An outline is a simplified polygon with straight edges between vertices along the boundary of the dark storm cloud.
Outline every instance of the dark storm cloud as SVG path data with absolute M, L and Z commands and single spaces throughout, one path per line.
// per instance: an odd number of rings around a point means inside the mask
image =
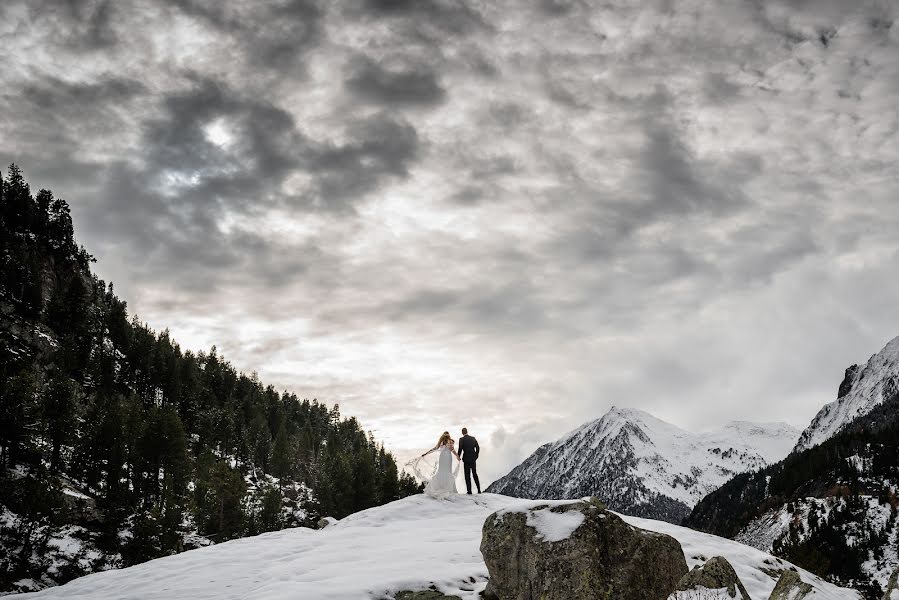
M 109 230 L 121 232 L 128 240 L 117 244 L 114 251 L 129 259 L 133 275 L 173 285 L 179 292 L 178 303 L 186 297 L 205 302 L 235 285 L 232 275 L 242 281 L 237 286 L 243 288 L 260 286 L 275 293 L 278 289 L 295 283 L 298 277 L 304 277 L 312 266 L 326 270 L 334 267 L 333 260 L 318 246 L 308 243 L 299 244 L 266 235 L 265 231 L 242 231 L 222 232 L 218 218 L 226 208 L 219 202 L 200 203 L 190 194 L 171 199 L 156 191 L 157 182 L 152 173 L 121 164 L 106 166 L 101 175 L 102 205 L 88 209 L 90 216 L 81 229 L 91 237 L 103 238 Z M 246 191 L 265 197 L 266 187 L 261 185 Z
M 478 11 L 465 0 L 367 0 L 362 3 L 351 2 L 348 13 L 358 15 L 365 15 L 380 18 L 408 18 L 417 26 L 416 32 L 421 33 L 424 28 L 435 28 L 451 34 L 467 34 L 477 30 L 490 29 L 489 25 Z
M 254 65 L 269 71 L 303 67 L 302 60 L 304 53 L 321 41 L 321 24 L 322 12 L 313 0 L 286 0 L 279 2 L 220 2 L 213 0 L 163 0 L 167 4 L 184 14 L 195 18 L 213 27 L 222 34 L 230 37 L 239 45 L 239 56 Z
M 638 214 L 637 221 L 644 223 L 648 220 L 666 215 L 681 215 L 705 211 L 712 212 L 726 212 L 735 208 L 744 208 L 748 201 L 737 189 L 728 189 L 727 182 L 714 183 L 717 178 L 710 178 L 708 171 L 704 169 L 681 138 L 676 128 L 667 123 L 657 123 L 648 126 L 646 130 L 647 139 L 642 159 L 642 164 L 647 181 L 647 195 L 650 201 L 645 207 L 645 214 Z
M 161 174 L 173 172 L 200 179 L 180 191 L 200 203 L 225 203 L 237 210 L 257 210 L 267 203 L 276 202 L 307 204 L 326 210 L 344 210 L 377 186 L 387 176 L 406 176 L 409 164 L 419 157 L 420 146 L 416 130 L 407 123 L 382 113 L 345 123 L 346 141 L 339 143 L 311 139 L 299 130 L 292 116 L 284 110 L 256 98 L 244 98 L 217 82 L 202 78 L 191 90 L 165 98 L 165 115 L 146 126 L 144 141 L 147 149 L 147 172 Z M 298 171 L 306 171 L 314 183 L 311 189 L 294 197 L 274 193 L 288 176 Z M 205 129 L 217 119 L 223 119 L 235 139 L 232 146 L 221 147 L 210 140 Z
M 161 118 L 146 125 L 144 139 L 149 151 L 150 171 L 157 172 L 167 169 L 198 173 L 213 186 L 221 186 L 221 190 L 211 189 L 206 191 L 230 194 L 245 192 L 246 178 L 251 177 L 263 180 L 279 179 L 290 169 L 296 166 L 308 143 L 304 136 L 298 132 L 293 119 L 287 112 L 263 100 L 241 97 L 221 83 L 210 79 L 192 76 L 196 83 L 191 89 L 168 96 L 163 103 L 165 112 Z M 210 140 L 205 130 L 216 118 L 234 119 L 228 122 L 238 140 L 233 150 L 221 148 Z M 233 165 L 239 173 L 234 177 L 220 174 Z M 208 178 L 203 175 L 208 168 L 214 170 Z
M 415 127 L 382 113 L 349 123 L 350 140 L 342 145 L 322 144 L 313 149 L 307 157 L 307 165 L 316 175 L 316 196 L 312 199 L 316 205 L 331 210 L 341 210 L 352 207 L 354 201 L 358 200 L 388 176 L 402 177 L 407 175 L 409 166 L 421 153 L 421 145 Z
M 215 281 L 225 271 L 248 269 L 255 280 L 263 279 L 268 287 L 290 283 L 313 263 L 324 269 L 327 261 L 317 246 L 305 244 L 286 256 L 264 232 L 222 233 L 220 223 L 223 215 L 257 215 L 271 208 L 352 211 L 352 206 L 388 177 L 402 177 L 418 155 L 419 145 L 414 127 L 382 114 L 347 123 L 347 142 L 339 144 L 311 140 L 299 130 L 291 115 L 263 100 L 243 97 L 220 82 L 191 74 L 191 88 L 165 96 L 160 114 L 142 124 L 142 156 L 139 165 L 110 164 L 99 187 L 105 199 L 98 203 L 89 228 L 97 234 L 105 229 L 129 232 L 129 246 L 136 255 L 154 257 L 146 266 L 149 276 L 172 279 L 196 293 L 216 293 Z M 281 189 L 287 177 L 299 172 L 307 173 L 313 185 L 300 194 L 284 194 Z M 221 119 L 235 139 L 223 147 L 210 140 L 205 128 Z M 192 266 L 188 271 L 170 271 L 173 261 Z
M 549 16 L 560 16 L 568 14 L 575 6 L 580 3 L 575 0 L 540 0 L 538 4 L 540 9 Z
M 345 84 L 348 90 L 365 100 L 388 106 L 403 106 L 432 105 L 443 101 L 446 95 L 435 71 L 429 66 L 420 62 L 407 63 L 403 61 L 398 65 L 389 67 L 366 56 L 359 56 L 350 62 Z
M 56 77 L 47 77 L 40 81 L 28 83 L 23 90 L 30 100 L 51 114 L 63 113 L 62 117 L 71 117 L 86 110 L 97 110 L 106 105 L 114 104 L 122 100 L 126 100 L 147 91 L 146 86 L 138 80 L 106 74 L 95 81 L 87 82 L 68 82 Z
M 73 150 L 96 136 L 113 135 L 119 131 L 124 117 L 120 111 L 130 108 L 134 100 L 148 91 L 143 82 L 105 72 L 92 81 L 82 82 L 71 82 L 52 75 L 36 75 L 17 90 L 8 89 L 2 95 L 7 105 L 7 113 L 11 118 L 10 123 L 20 143 L 25 143 L 27 147 L 34 145 L 42 151 L 58 151 L 61 147 Z
M 50 44 L 64 46 L 68 50 L 85 52 L 98 51 L 112 48 L 121 41 L 115 27 L 115 18 L 116 4 L 110 0 L 93 1 L 89 0 L 38 0 L 27 5 L 31 18 L 51 27 L 54 35 L 45 41 Z

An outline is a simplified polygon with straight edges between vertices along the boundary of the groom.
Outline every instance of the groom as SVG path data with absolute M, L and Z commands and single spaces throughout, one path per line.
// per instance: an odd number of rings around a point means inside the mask
M 467 428 L 463 428 L 461 437 L 459 443 L 459 454 L 464 466 L 464 474 L 467 490 L 467 494 L 472 494 L 471 477 L 473 476 L 476 487 L 479 494 L 481 493 L 480 485 L 476 467 L 476 462 L 479 456 L 479 446 L 477 441 L 473 436 L 469 436 Z

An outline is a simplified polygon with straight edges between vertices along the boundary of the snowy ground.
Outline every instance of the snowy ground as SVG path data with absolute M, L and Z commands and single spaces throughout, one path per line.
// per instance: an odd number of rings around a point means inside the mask
M 474 600 L 486 584 L 487 572 L 479 550 L 482 524 L 488 515 L 497 510 L 525 511 L 542 502 L 489 494 L 471 496 L 457 495 L 444 502 L 419 495 L 349 516 L 322 531 L 298 528 L 236 540 L 153 561 L 125 569 L 88 575 L 69 584 L 20 597 L 29 598 L 79 600 L 200 600 L 377 599 L 390 598 L 396 591 L 424 589 L 433 584 L 443 592 Z M 749 546 L 661 522 L 625 517 L 628 522 L 641 527 L 674 535 L 681 543 L 690 567 L 716 555 L 727 557 L 754 599 L 767 599 L 776 581 L 761 569 L 783 568 L 788 564 Z M 816 586 L 815 600 L 848 600 L 857 597 L 853 592 L 834 587 L 801 570 L 802 579 Z M 544 537 L 557 537 L 558 531 L 542 527 Z M 540 523 L 540 515 L 534 515 L 535 525 Z

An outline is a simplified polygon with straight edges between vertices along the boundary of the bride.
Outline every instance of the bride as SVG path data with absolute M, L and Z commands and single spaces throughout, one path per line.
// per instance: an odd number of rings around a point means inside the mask
M 425 489 L 425 494 L 437 498 L 446 498 L 450 495 L 458 493 L 455 482 L 459 469 L 458 461 L 454 470 L 452 456 L 459 461 L 459 457 L 454 448 L 454 441 L 446 430 L 440 437 L 435 447 L 421 456 L 423 458 L 432 452 L 439 451 L 439 458 L 436 473 L 430 478 Z M 428 479 L 426 476 L 421 479 Z

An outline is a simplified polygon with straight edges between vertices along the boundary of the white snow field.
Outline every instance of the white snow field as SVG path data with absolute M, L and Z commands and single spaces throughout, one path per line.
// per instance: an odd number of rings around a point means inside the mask
M 61 586 L 17 597 L 26 598 L 85 600 L 265 600 L 388 599 L 397 591 L 425 589 L 432 585 L 445 593 L 475 600 L 486 585 L 487 571 L 479 549 L 482 525 L 488 515 L 499 510 L 529 512 L 534 505 L 568 503 L 517 499 L 493 494 L 458 495 L 442 501 L 419 495 L 357 513 L 321 530 L 298 528 L 236 540 L 167 557 L 125 569 L 92 574 Z M 661 522 L 625 517 L 630 524 L 675 536 L 681 542 L 690 568 L 717 554 L 729 559 L 754 600 L 766 600 L 776 582 L 760 569 L 785 568 L 789 564 L 746 545 Z M 555 539 L 570 533 L 578 524 L 571 518 L 558 523 L 542 512 L 529 513 L 543 538 Z M 814 600 L 850 600 L 860 598 L 853 592 L 829 584 L 800 569 L 801 577 L 815 587 Z

